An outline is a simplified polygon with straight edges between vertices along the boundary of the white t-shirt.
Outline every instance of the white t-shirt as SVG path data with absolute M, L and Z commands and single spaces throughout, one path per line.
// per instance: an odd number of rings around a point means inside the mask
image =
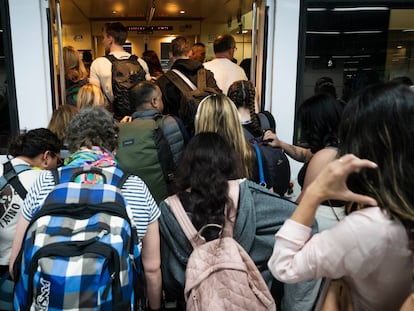
M 217 58 L 207 62 L 203 63 L 203 66 L 207 69 L 213 72 L 217 85 L 223 92 L 227 96 L 228 89 L 232 83 L 236 81 L 243 80 L 248 80 L 248 79 L 243 69 L 238 65 L 234 63 L 230 60 L 226 58 Z
M 112 62 L 105 57 L 97 57 L 92 63 L 90 69 L 90 77 L 89 82 L 101 87 L 105 97 L 107 99 L 111 102 L 113 101 L 112 82 Z M 112 52 L 109 54 L 113 55 L 118 59 L 127 59 L 132 55 L 124 50 L 120 52 Z M 147 63 L 142 59 L 138 57 L 138 61 L 146 73 L 146 80 L 151 80 L 151 77 L 149 73 L 149 69 Z
M 23 206 L 23 201 L 18 194 L 9 184 L 3 190 L 0 199 L 0 265 L 8 265 L 10 257 L 12 244 L 16 231 L 17 221 L 21 211 L 21 207 Z M 18 176 L 19 180 L 27 191 L 29 190 L 42 171 L 37 169 L 33 169 L 20 173 Z M 28 165 L 30 164 L 18 158 L 13 158 L 11 162 L 13 166 L 20 164 L 24 164 Z M 3 164 L 0 164 L 0 174 L 3 175 Z

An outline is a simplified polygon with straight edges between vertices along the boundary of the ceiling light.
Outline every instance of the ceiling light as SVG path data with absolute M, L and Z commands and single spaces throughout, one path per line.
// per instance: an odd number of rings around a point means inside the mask
M 381 33 L 384 31 L 378 30 L 364 30 L 362 31 L 344 31 L 343 34 L 374 34 Z
M 327 8 L 307 8 L 307 11 L 310 12 L 318 12 L 327 11 Z
M 343 12 L 356 11 L 387 11 L 390 9 L 387 7 L 348 7 L 346 8 L 335 8 L 331 10 L 334 11 Z
M 398 49 L 402 49 L 404 47 L 402 45 L 398 45 L 397 48 Z
M 338 31 L 306 31 L 307 34 L 317 34 L 332 35 L 337 35 L 342 33 Z
M 366 55 L 355 55 L 351 57 L 353 58 L 369 58 L 372 56 L 368 54 Z
M 181 14 L 185 14 L 185 10 L 180 10 L 179 13 Z
M 119 12 L 115 10 L 114 11 L 113 9 L 112 14 L 117 14 Z
M 414 32 L 414 29 L 403 29 L 402 32 Z

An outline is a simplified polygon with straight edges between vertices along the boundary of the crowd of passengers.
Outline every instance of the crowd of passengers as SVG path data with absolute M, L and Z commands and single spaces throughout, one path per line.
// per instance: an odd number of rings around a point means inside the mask
M 168 307 L 185 311 L 184 285 L 186 264 L 192 248 L 170 210 L 168 195 L 177 194 L 197 231 L 207 224 L 224 225 L 225 207 L 229 204 L 228 181 L 238 179 L 240 190 L 238 212 L 234 225 L 234 237 L 252 258 L 273 295 L 279 310 L 314 310 L 320 302 L 322 289 L 328 286 L 327 280 L 342 279 L 350 290 L 353 310 L 409 310 L 413 299 L 413 260 L 412 253 L 414 222 L 414 162 L 414 93 L 407 84 L 399 80 L 369 85 L 346 100 L 338 100 L 332 80 L 325 76 L 316 83 L 315 94 L 304 101 L 297 111 L 302 145 L 293 145 L 280 140 L 275 131 L 262 128 L 259 120 L 254 85 L 248 80 L 242 68 L 233 62 L 235 42 L 231 35 L 220 35 L 214 42 L 215 59 L 204 63 L 205 46 L 198 44 L 193 48 L 185 37 L 179 37 L 172 41 L 170 70 L 178 70 L 196 85 L 198 70 L 207 68 L 207 82 L 216 92 L 204 98 L 198 105 L 191 134 L 179 119 L 179 107 L 183 95 L 164 75 L 162 68 L 151 69 L 150 57 L 158 59 L 148 52 L 140 61 L 149 75 L 131 90 L 131 114 L 115 119 L 109 105 L 113 97 L 110 75 L 110 64 L 104 56 L 94 60 L 89 70 L 85 69 L 78 51 L 68 47 L 64 53 L 72 54 L 78 67 L 68 65 L 67 87 L 83 80 L 74 104 L 68 103 L 59 107 L 53 114 L 48 128 L 34 129 L 13 138 L 7 151 L 13 165 L 28 164 L 34 169 L 19 174 L 19 180 L 28 192 L 24 201 L 16 194 L 1 192 L 0 227 L 0 272 L 3 277 L 13 275 L 13 264 L 20 249 L 26 228 L 55 184 L 50 170 L 62 166 L 96 166 L 106 169 L 118 165 L 118 148 L 123 124 L 157 114 L 170 116 L 168 130 L 162 129 L 172 149 L 176 167 L 173 184 L 166 193 L 160 193 L 140 176 L 130 175 L 121 189 L 137 227 L 149 310 L 161 310 Z M 269 164 L 263 161 L 265 185 L 261 184 L 259 155 L 246 137 L 246 128 L 268 148 L 281 149 L 290 157 L 304 164 L 298 175 L 301 191 L 295 201 L 276 190 L 276 184 L 270 177 Z M 118 58 L 130 56 L 121 46 L 127 37 L 124 28 L 119 22 L 106 25 L 103 41 L 106 51 Z M 220 238 L 220 231 L 211 230 L 206 233 L 206 240 Z M 11 207 L 18 207 L 18 213 L 11 217 Z

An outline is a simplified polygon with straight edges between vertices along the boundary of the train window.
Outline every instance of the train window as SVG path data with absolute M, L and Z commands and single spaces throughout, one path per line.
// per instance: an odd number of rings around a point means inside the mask
M 0 154 L 5 154 L 10 136 L 16 134 L 18 130 L 17 108 L 16 103 L 16 99 L 12 56 L 11 51 L 12 49 L 10 35 L 8 0 L 0 0 L 0 7 L 5 8 L 0 11 Z
M 329 0 L 321 1 L 309 0 L 303 2 L 301 10 L 301 25 L 297 91 L 297 106 L 315 93 L 315 82 L 322 77 L 330 77 L 336 90 L 336 96 L 345 103 L 352 94 L 365 86 L 376 82 L 385 81 L 404 76 L 414 80 L 414 23 L 411 17 L 414 11 L 414 1 L 335 1 Z M 296 123 L 296 141 L 300 143 L 298 124 Z

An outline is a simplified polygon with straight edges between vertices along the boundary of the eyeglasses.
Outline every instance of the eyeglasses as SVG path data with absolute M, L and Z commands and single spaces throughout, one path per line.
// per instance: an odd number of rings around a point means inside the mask
M 64 162 L 64 159 L 62 159 L 60 153 L 56 153 L 51 151 L 51 154 L 52 158 L 56 158 L 57 162 L 57 167 L 63 166 Z

